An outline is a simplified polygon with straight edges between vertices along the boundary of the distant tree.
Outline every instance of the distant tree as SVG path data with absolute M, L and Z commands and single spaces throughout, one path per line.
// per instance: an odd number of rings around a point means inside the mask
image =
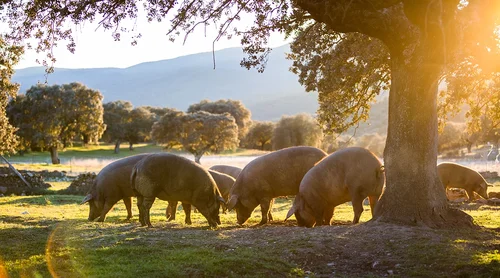
M 114 149 L 114 153 L 119 153 L 121 141 L 122 143 L 125 139 L 126 135 L 126 127 L 131 121 L 130 114 L 133 108 L 132 104 L 127 101 L 117 100 L 119 101 L 110 102 L 103 104 L 104 112 L 104 122 L 106 125 L 106 130 L 103 135 L 103 139 L 104 137 L 107 142 L 114 142 L 115 146 Z
M 257 148 L 261 150 L 271 150 L 272 147 L 271 142 L 273 135 L 275 124 L 271 122 L 263 122 L 253 121 L 249 129 L 249 130 L 244 139 L 245 147 L 250 148 Z
M 130 116 L 130 121 L 125 125 L 125 129 L 124 140 L 129 141 L 129 150 L 133 150 L 133 145 L 138 143 L 143 142 L 148 140 L 152 129 L 152 126 L 155 120 L 155 115 L 146 108 L 144 107 L 139 107 L 130 111 L 129 118 Z
M 293 146 L 301 146 L 301 145 L 318 147 L 322 138 L 322 132 L 316 120 L 308 114 L 299 114 L 294 116 L 283 116 L 277 124 L 274 130 L 272 141 L 273 149 L 277 150 Z
M 59 147 L 65 147 L 69 144 L 71 144 L 74 137 L 83 133 L 89 134 L 89 136 L 98 137 L 104 128 L 102 124 L 102 105 L 99 105 L 102 98 L 99 92 L 89 89 L 82 85 L 77 83 L 72 83 L 59 86 L 55 85 L 51 86 L 40 84 L 31 87 L 27 92 L 25 97 L 12 101 L 11 110 L 13 123 L 19 124 L 18 135 L 22 137 L 23 145 L 34 145 L 50 151 L 53 165 L 60 163 L 58 156 L 58 151 Z M 89 126 L 95 128 L 89 131 Z M 92 104 L 93 100 L 96 105 Z M 90 116 L 87 114 L 94 114 Z
M 14 134 L 15 128 L 9 121 L 6 114 L 6 108 L 10 98 L 15 98 L 19 88 L 19 85 L 11 82 L 11 78 L 14 73 L 14 67 L 18 62 L 24 51 L 22 47 L 14 45 L 10 45 L 5 41 L 3 36 L 0 35 L 0 154 L 8 152 L 15 152 L 15 149 L 18 143 L 16 136 Z
M 161 107 L 145 106 L 141 106 L 148 110 L 155 115 L 156 122 L 158 120 L 164 115 L 171 110 L 171 108 L 165 107 Z
M 188 108 L 187 113 L 193 113 L 199 111 L 205 111 L 214 114 L 221 114 L 228 113 L 233 116 L 238 126 L 238 137 L 241 141 L 248 131 L 248 128 L 251 122 L 251 112 L 243 105 L 241 101 L 233 100 L 224 100 L 223 99 L 213 102 L 207 100 L 203 100 L 199 103 L 193 104 Z
M 237 148 L 239 142 L 238 137 L 238 127 L 233 117 L 229 113 L 221 114 L 214 114 L 203 111 L 185 114 L 181 119 L 182 123 L 182 127 L 179 140 L 185 150 L 193 154 L 197 163 L 200 163 L 200 160 L 203 155 L 209 152 L 218 153 L 225 150 Z
M 463 138 L 463 133 L 465 126 L 464 124 L 447 123 L 440 131 L 438 139 L 438 152 L 441 153 L 445 151 L 454 150 L 461 148 L 465 145 Z
M 80 136 L 85 146 L 86 145 L 92 142 L 97 143 L 102 136 L 106 128 L 103 117 L 104 113 L 103 104 L 102 102 L 103 98 L 102 94 L 98 90 L 91 89 L 80 83 L 72 83 L 68 84 L 62 85 L 63 89 L 69 92 L 74 92 L 75 102 L 77 109 L 73 111 L 76 122 L 79 123 L 76 127 L 77 136 Z
M 8 104 L 6 109 L 6 113 L 9 120 L 10 124 L 16 128 L 15 134 L 17 137 L 18 143 L 16 147 L 16 151 L 21 155 L 30 150 L 33 144 L 34 133 L 33 124 L 33 120 L 30 114 L 31 112 L 30 106 L 28 103 L 24 94 L 20 94 L 13 98 L 11 100 Z
M 168 111 L 153 124 L 151 132 L 151 138 L 159 144 L 163 144 L 168 149 L 180 144 L 180 133 L 182 129 L 182 117 L 184 116 L 184 112 L 173 109 L 168 109 Z

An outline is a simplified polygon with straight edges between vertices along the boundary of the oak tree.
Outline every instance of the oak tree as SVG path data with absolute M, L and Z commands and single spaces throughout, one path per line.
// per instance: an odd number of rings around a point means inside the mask
M 248 131 L 248 127 L 251 122 L 251 112 L 245 107 L 241 101 L 233 100 L 224 100 L 222 99 L 214 102 L 207 100 L 203 100 L 198 103 L 190 105 L 187 110 L 188 113 L 191 113 L 199 111 L 205 111 L 214 114 L 221 114 L 228 113 L 235 118 L 238 127 L 239 133 L 238 137 L 241 141 Z
M 11 153 L 15 152 L 18 141 L 14 134 L 15 130 L 14 126 L 9 121 L 6 115 L 6 108 L 10 98 L 15 98 L 19 88 L 19 84 L 13 84 L 10 80 L 14 72 L 14 66 L 18 63 L 21 56 L 24 52 L 23 47 L 8 44 L 8 43 L 0 33 L 0 154 L 3 154 L 7 152 Z
M 307 114 L 299 114 L 292 116 L 283 116 L 277 123 L 274 130 L 272 141 L 273 149 L 276 150 L 294 146 L 308 146 L 319 147 L 323 136 L 322 132 L 316 120 L 311 116 Z
M 244 143 L 246 148 L 257 148 L 261 150 L 271 150 L 272 145 L 271 144 L 271 140 L 273 136 L 275 125 L 273 122 L 267 122 L 253 121 L 250 126 L 249 130 L 244 139 Z
M 50 49 L 59 40 L 69 40 L 68 48 L 73 51 L 76 46 L 68 22 L 77 24 L 98 19 L 101 26 L 111 31 L 116 40 L 134 24 L 123 26 L 126 19 L 135 18 L 143 11 L 149 21 L 160 21 L 168 18 L 170 25 L 167 33 L 173 40 L 181 34 L 188 35 L 197 27 L 217 26 L 220 35 L 215 40 L 223 36 L 241 35 L 244 49 L 249 55 L 241 64 L 248 67 L 257 66 L 261 71 L 270 51 L 266 45 L 271 31 L 279 31 L 298 39 L 317 33 L 327 43 L 330 50 L 334 50 L 340 42 L 354 36 L 361 36 L 369 43 L 359 44 L 346 54 L 344 62 L 371 76 L 380 75 L 370 82 L 376 86 L 389 86 L 382 80 L 389 77 L 372 69 L 358 53 L 379 52 L 379 48 L 372 48 L 377 39 L 387 51 L 389 59 L 387 63 L 390 73 L 389 114 L 387 142 L 384 154 L 386 188 L 375 210 L 374 220 L 379 221 L 436 227 L 446 227 L 460 225 L 472 225 L 472 219 L 464 213 L 449 207 L 436 169 L 438 124 L 437 109 L 438 83 L 446 71 L 456 65 L 472 64 L 486 73 L 498 71 L 498 33 L 500 1 L 492 0 L 315 0 L 242 1 L 238 0 L 150 1 L 86 0 L 65 2 L 42 0 L 38 1 L 3 1 L 2 18 L 10 24 L 12 42 L 18 42 L 31 37 L 38 39 L 37 49 L 48 53 L 48 61 L 52 60 Z M 374 96 L 373 91 L 355 86 L 346 92 L 334 89 L 340 95 L 337 102 L 334 95 L 321 95 L 329 91 L 320 91 L 320 103 L 322 111 L 330 111 L 322 123 L 328 129 L 335 129 L 340 125 L 348 125 L 351 119 L 362 120 Z M 242 14 L 250 14 L 254 22 L 248 29 L 234 28 L 231 24 L 241 18 Z M 341 84 L 350 84 L 349 68 L 336 75 Z M 306 60 L 324 52 L 306 50 L 303 54 Z M 328 68 L 328 64 L 318 63 L 318 69 Z M 139 35 L 134 32 L 133 43 Z

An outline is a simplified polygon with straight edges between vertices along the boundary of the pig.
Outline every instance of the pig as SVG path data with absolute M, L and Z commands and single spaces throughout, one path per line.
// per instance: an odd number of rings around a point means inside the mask
M 476 171 L 470 168 L 454 163 L 444 162 L 437 165 L 438 174 L 440 179 L 443 184 L 444 188 L 460 188 L 464 189 L 467 193 L 469 202 L 474 199 L 474 192 L 478 193 L 478 195 L 485 199 L 488 199 L 487 187 L 492 185 L 487 183 L 485 179 Z
M 371 152 L 365 148 L 355 147 L 351 147 L 336 151 L 319 162 L 306 173 L 300 184 L 299 191 L 290 210 L 288 212 L 285 220 L 289 218 L 292 214 L 295 214 L 298 226 L 303 226 L 310 227 L 324 225 L 330 225 L 334 210 L 336 206 L 351 200 L 354 212 L 353 224 L 358 223 L 363 210 L 363 200 L 368 196 L 373 216 L 376 203 L 382 192 L 385 181 L 384 169 L 379 159 Z
M 262 213 L 262 218 L 260 225 L 265 224 L 273 220 L 271 212 L 272 205 L 275 197 L 293 195 L 297 194 L 301 180 L 310 168 L 328 154 L 317 148 L 305 146 L 299 146 L 282 149 L 259 157 L 247 164 L 237 178 L 230 192 L 230 196 L 227 207 L 230 211 L 233 207 L 236 211 L 238 224 L 242 225 L 246 222 L 255 208 L 260 204 Z
M 127 157 L 114 161 L 103 168 L 97 175 L 89 192 L 81 203 L 82 204 L 88 202 L 90 208 L 88 220 L 92 221 L 98 218 L 98 222 L 104 222 L 106 215 L 110 210 L 119 200 L 123 199 L 127 212 L 127 219 L 132 218 L 131 201 L 131 197 L 135 196 L 130 183 L 130 175 L 135 164 L 149 154 L 141 154 Z
M 209 168 L 209 169 L 232 176 L 235 180 L 236 179 L 242 170 L 241 168 L 233 166 L 227 165 L 214 165 Z
M 166 153 L 158 153 L 147 156 L 138 162 L 134 167 L 130 176 L 132 188 L 137 196 L 137 205 L 139 209 L 139 218 L 142 226 L 152 227 L 150 220 L 150 210 L 156 198 L 168 201 L 179 201 L 196 206 L 201 214 L 206 218 L 210 226 L 215 228 L 220 222 L 219 213 L 220 203 L 224 203 L 224 199 L 222 198 L 214 180 L 207 170 L 198 164 L 186 158 L 172 154 Z
M 225 201 L 228 200 L 230 188 L 231 188 L 235 181 L 235 180 L 232 176 L 209 169 L 208 171 L 211 175 L 215 182 L 221 194 Z M 175 214 L 177 210 L 177 201 L 171 201 L 168 205 L 166 212 L 166 217 L 168 221 L 175 220 Z M 191 209 L 191 205 L 183 203 L 183 207 L 185 214 L 185 223 L 189 225 L 191 224 L 190 213 Z M 226 208 L 225 204 L 222 204 L 223 212 L 224 213 L 226 212 Z

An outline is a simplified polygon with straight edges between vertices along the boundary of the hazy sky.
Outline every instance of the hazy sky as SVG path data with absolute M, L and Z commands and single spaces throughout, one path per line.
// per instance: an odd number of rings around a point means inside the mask
M 179 37 L 175 43 L 170 42 L 166 34 L 168 27 L 168 22 L 158 23 L 148 23 L 144 21 L 136 23 L 138 31 L 143 35 L 136 46 L 131 46 L 131 34 L 122 34 L 122 41 L 114 41 L 110 31 L 106 31 L 102 28 L 96 28 L 96 24 L 87 24 L 80 26 L 73 26 L 72 29 L 77 47 L 74 55 L 67 50 L 65 42 L 59 42 L 53 53 L 57 60 L 54 66 L 60 68 L 84 68 L 107 67 L 117 67 L 122 68 L 134 65 L 142 62 L 162 60 L 195 53 L 212 51 L 212 42 L 216 36 L 216 31 L 214 27 L 208 27 L 206 34 L 201 27 L 187 38 L 186 45 L 182 45 L 183 37 Z M 42 60 L 45 56 L 29 49 L 16 67 L 18 69 L 40 65 L 36 63 L 36 59 Z M 234 37 L 230 40 L 222 39 L 215 44 L 215 50 L 231 47 L 241 46 L 239 38 Z M 285 44 L 284 35 L 276 34 L 271 37 L 269 46 L 276 47 Z

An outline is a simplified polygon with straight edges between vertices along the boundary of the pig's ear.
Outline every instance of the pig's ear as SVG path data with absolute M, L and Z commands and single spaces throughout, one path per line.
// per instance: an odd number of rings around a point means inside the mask
M 232 210 L 236 205 L 238 201 L 238 196 L 236 195 L 231 195 L 231 196 L 228 202 L 227 203 L 227 208 L 228 210 Z
M 88 202 L 93 199 L 92 195 L 91 194 L 87 194 L 83 201 L 79 204 L 81 205 L 84 204 Z
M 297 208 L 297 203 L 296 205 L 295 201 L 293 205 L 288 212 L 284 221 L 285 221 L 295 213 Z

